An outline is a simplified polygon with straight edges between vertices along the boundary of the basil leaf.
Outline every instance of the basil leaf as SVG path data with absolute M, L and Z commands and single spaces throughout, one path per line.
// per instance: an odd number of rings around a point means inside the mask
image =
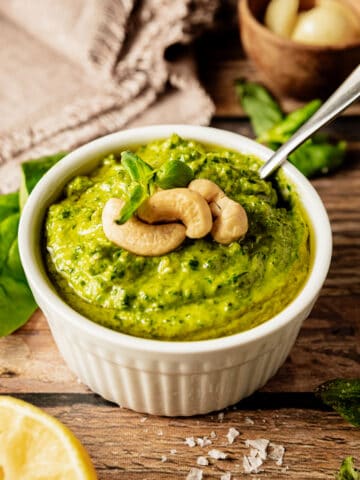
M 30 289 L 27 284 L 26 278 L 22 268 L 19 255 L 17 235 L 20 216 L 19 212 L 15 213 L 11 212 L 8 216 L 2 219 L 0 223 L 0 336 L 8 335 L 25 323 L 37 307 Z
M 318 387 L 315 392 L 315 395 L 323 401 L 322 402 L 331 407 L 354 426 L 360 427 L 360 378 L 356 379 L 336 379 L 328 381 Z
M 6 195 L 0 195 L 0 222 L 8 216 L 19 211 L 19 196 L 18 192 L 14 192 L 16 193 L 4 194 Z
M 130 189 L 129 200 L 125 204 L 122 209 L 120 213 L 120 218 L 115 222 L 121 225 L 127 221 L 136 211 L 148 196 L 147 189 L 143 186 L 139 184 L 134 184 Z
M 344 459 L 342 463 L 339 471 L 336 476 L 336 480 L 360 480 L 360 471 L 354 467 L 353 460 L 354 459 L 350 456 L 349 456 Z
M 153 174 L 154 173 L 152 167 L 145 162 L 137 155 L 130 151 L 125 151 L 121 153 L 121 163 L 129 175 L 132 181 L 140 183 L 146 184 Z
M 292 136 L 315 112 L 321 104 L 320 100 L 314 100 L 297 110 L 284 117 L 279 106 L 263 86 L 259 84 L 238 80 L 235 89 L 244 110 L 249 115 L 252 126 L 259 142 L 263 143 L 275 151 Z M 292 163 L 307 177 L 311 177 L 321 174 L 325 174 L 336 169 L 343 163 L 346 152 L 346 142 L 342 141 L 334 143 L 330 142 L 326 134 L 317 134 L 302 145 L 289 156 L 288 160 Z
M 296 110 L 288 115 L 280 122 L 276 124 L 268 130 L 259 135 L 257 140 L 261 143 L 276 143 L 283 144 L 317 111 L 321 104 L 321 100 L 314 100 L 297 110 Z
M 247 82 L 243 80 L 236 80 L 235 85 L 236 93 L 244 111 L 249 116 L 252 127 L 256 135 L 259 136 L 283 120 L 283 114 L 278 104 L 265 88 L 258 84 L 251 82 Z
M 43 175 L 58 161 L 63 157 L 65 153 L 58 154 L 23 163 L 21 167 L 22 171 L 22 178 L 20 192 L 0 196 L 0 336 L 8 335 L 23 325 L 35 310 L 37 306 L 27 282 L 21 263 L 18 248 L 18 227 L 20 216 L 20 205 L 23 206 L 32 190 Z
M 17 281 L 10 277 L 6 277 L 0 274 L 0 337 L 5 336 L 10 334 L 25 324 L 34 311 L 36 310 L 37 306 L 33 297 L 30 289 L 26 283 Z
M 191 181 L 194 177 L 193 170 L 184 162 L 180 160 L 170 160 L 162 165 L 156 174 L 155 182 L 160 188 L 167 189 L 179 187 L 186 187 Z
M 21 164 L 21 173 L 20 196 L 20 208 L 22 209 L 24 206 L 28 197 L 35 186 L 45 173 L 54 165 L 68 153 L 60 152 L 54 155 L 42 157 L 38 159 L 28 161 Z
M 346 142 L 342 141 L 335 144 L 323 141 L 318 143 L 315 139 L 309 140 L 302 145 L 289 156 L 288 160 L 298 168 L 305 176 L 310 177 L 321 174 L 325 174 L 341 166 L 344 160 L 346 152 Z

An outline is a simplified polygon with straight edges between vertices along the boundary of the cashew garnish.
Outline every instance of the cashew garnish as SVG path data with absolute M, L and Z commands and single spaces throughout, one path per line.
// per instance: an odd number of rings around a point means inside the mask
M 216 201 L 221 198 L 225 196 L 225 194 L 219 186 L 213 182 L 207 179 L 195 179 L 187 186 L 190 190 L 198 192 L 209 204 Z
M 247 231 L 248 227 L 248 221 L 246 213 L 242 206 L 238 203 L 227 197 L 223 191 L 212 181 L 205 179 L 195 179 L 188 186 L 189 189 L 200 193 L 209 203 L 211 211 L 215 219 L 211 230 L 211 234 L 215 241 L 222 244 L 228 244 L 243 237 Z
M 105 235 L 110 241 L 127 250 L 138 255 L 147 256 L 160 256 L 176 249 L 184 240 L 186 236 L 184 225 L 172 223 L 157 225 L 150 225 L 142 222 L 133 215 L 124 225 L 118 225 L 115 221 L 119 216 L 124 203 L 121 199 L 113 198 L 106 203 L 102 213 L 102 224 Z
M 169 222 L 179 220 L 186 226 L 186 236 L 190 238 L 199 238 L 203 237 L 209 233 L 212 227 L 212 215 L 208 203 L 198 192 L 192 191 L 187 188 L 175 188 L 157 192 L 153 195 L 140 206 L 137 213 L 139 218 L 151 224 L 158 222 Z

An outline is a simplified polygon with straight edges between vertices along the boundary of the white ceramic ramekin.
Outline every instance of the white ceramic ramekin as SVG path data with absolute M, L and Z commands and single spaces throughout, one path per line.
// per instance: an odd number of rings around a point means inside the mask
M 105 398 L 136 411 L 169 416 L 187 416 L 222 409 L 249 395 L 268 381 L 283 363 L 294 343 L 303 320 L 308 316 L 326 277 L 330 262 L 332 248 L 331 231 L 327 214 L 319 196 L 305 177 L 289 164 L 284 165 L 283 170 L 298 192 L 311 223 L 314 236 L 313 247 L 315 251 L 311 272 L 305 285 L 298 295 L 283 311 L 267 322 L 248 331 L 219 339 L 193 342 L 165 342 L 138 338 L 115 332 L 92 322 L 75 311 L 59 297 L 47 276 L 41 252 L 43 219 L 47 208 L 58 197 L 64 186 L 73 176 L 91 171 L 102 157 L 111 152 L 120 151 L 130 145 L 146 143 L 155 139 L 165 138 L 175 132 L 184 137 L 255 155 L 266 161 L 272 151 L 249 139 L 230 132 L 204 127 L 180 125 L 167 125 L 133 129 L 106 136 L 81 147 L 68 155 L 48 172 L 30 195 L 22 215 L 19 230 L 19 242 L 21 258 L 29 283 L 38 304 L 46 316 L 55 341 L 68 366 L 90 388 Z

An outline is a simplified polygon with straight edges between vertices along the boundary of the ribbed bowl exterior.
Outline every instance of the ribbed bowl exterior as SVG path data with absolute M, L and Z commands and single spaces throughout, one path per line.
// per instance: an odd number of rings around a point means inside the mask
M 196 356 L 181 356 L 177 359 L 154 354 L 150 357 L 138 351 L 121 351 L 102 344 L 97 344 L 95 339 L 84 337 L 83 332 L 66 328 L 67 322 L 49 310 L 46 314 L 55 341 L 62 355 L 69 367 L 83 383 L 106 399 L 127 408 L 144 413 L 167 416 L 189 416 L 219 410 L 236 403 L 262 386 L 273 376 L 284 362 L 297 337 L 302 321 L 308 315 L 310 307 L 275 334 L 247 345 L 214 355 L 202 355 L 201 359 Z
M 36 301 L 47 317 L 53 336 L 66 363 L 82 382 L 106 399 L 139 412 L 169 416 L 188 416 L 222 409 L 237 402 L 265 384 L 284 362 L 296 339 L 303 320 L 308 316 L 324 282 L 329 267 L 332 249 L 330 224 L 323 204 L 312 186 L 293 166 L 286 164 L 283 169 L 291 184 L 295 186 L 308 217 L 312 232 L 311 241 L 314 259 L 308 279 L 296 298 L 279 314 L 253 329 L 227 337 L 196 342 L 168 342 L 140 339 L 109 330 L 85 318 L 69 307 L 56 292 L 47 274 L 42 253 L 42 229 L 46 210 L 58 197 L 67 181 L 77 175 L 91 171 L 106 154 L 159 138 L 165 138 L 175 132 L 184 137 L 256 155 L 265 161 L 273 152 L 242 136 L 216 129 L 184 125 L 167 125 L 140 128 L 116 133 L 94 141 L 72 152 L 48 172 L 31 193 L 21 216 L 19 231 L 19 247 L 22 263 Z

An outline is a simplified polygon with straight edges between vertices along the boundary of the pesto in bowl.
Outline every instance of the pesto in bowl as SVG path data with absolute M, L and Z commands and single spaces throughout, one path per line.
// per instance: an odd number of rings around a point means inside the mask
M 67 184 L 62 198 L 49 207 L 45 222 L 46 263 L 50 277 L 61 297 L 74 309 L 95 322 L 111 329 L 135 336 L 160 340 L 191 341 L 222 337 L 250 329 L 268 320 L 285 308 L 296 296 L 307 279 L 311 263 L 310 230 L 301 203 L 281 172 L 269 180 L 261 180 L 257 172 L 261 162 L 255 157 L 183 139 L 173 134 L 169 139 L 155 141 L 133 149 L 141 158 L 154 167 L 158 167 L 169 159 L 180 159 L 191 167 L 196 177 L 212 180 L 231 198 L 243 206 L 248 216 L 249 230 L 243 240 L 226 245 L 217 244 L 210 236 L 195 240 L 188 239 L 176 250 L 160 257 L 144 257 L 132 254 L 108 241 L 102 229 L 101 215 L 104 205 L 112 197 L 124 197 L 129 178 L 120 161 L 120 154 L 108 155 L 90 175 L 76 177 Z

